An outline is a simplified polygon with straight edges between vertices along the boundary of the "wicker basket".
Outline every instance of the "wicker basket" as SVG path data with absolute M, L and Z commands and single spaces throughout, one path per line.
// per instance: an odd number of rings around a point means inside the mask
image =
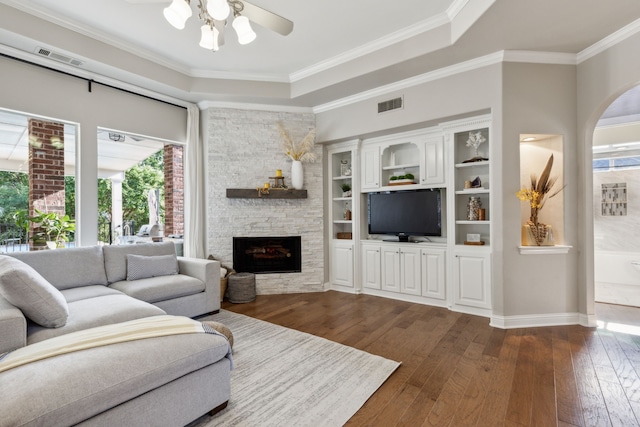
M 255 274 L 251 273 L 236 273 L 228 276 L 228 284 L 227 297 L 230 303 L 245 303 L 253 301 L 256 297 Z
M 224 300 L 225 294 L 227 288 L 228 278 L 229 275 L 225 276 L 227 277 L 222 277 L 220 280 L 220 302 L 222 302 Z

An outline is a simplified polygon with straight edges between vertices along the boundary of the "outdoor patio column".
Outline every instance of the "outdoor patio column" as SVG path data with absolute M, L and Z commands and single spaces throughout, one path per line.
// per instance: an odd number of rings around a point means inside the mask
M 167 145 L 164 146 L 164 169 L 165 203 L 165 218 L 164 235 L 167 236 L 171 234 L 184 234 L 184 186 L 183 147 L 179 145 Z
M 29 139 L 29 216 L 35 215 L 35 209 L 45 212 L 55 212 L 65 215 L 64 148 L 64 124 L 34 119 L 28 120 Z M 30 236 L 34 231 L 33 224 L 30 224 Z M 32 248 L 36 248 L 32 241 L 31 244 Z M 47 247 L 39 245 L 37 248 Z
M 121 243 L 117 241 L 117 236 L 121 236 L 124 235 L 123 223 L 122 190 L 122 183 L 124 179 L 124 173 L 122 172 L 111 177 L 110 176 L 111 184 L 112 203 L 111 206 L 111 220 L 113 233 L 115 237 L 113 244 Z M 132 229 L 130 234 L 134 234 Z

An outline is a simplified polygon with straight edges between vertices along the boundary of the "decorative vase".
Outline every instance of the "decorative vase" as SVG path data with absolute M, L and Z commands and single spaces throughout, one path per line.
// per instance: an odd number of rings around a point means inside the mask
M 303 187 L 303 171 L 302 162 L 297 160 L 293 160 L 291 167 L 291 182 L 294 189 L 301 190 Z
M 521 242 L 522 246 L 554 246 L 554 240 L 552 227 L 550 225 L 539 223 L 535 224 L 530 221 L 522 226 L 521 237 Z

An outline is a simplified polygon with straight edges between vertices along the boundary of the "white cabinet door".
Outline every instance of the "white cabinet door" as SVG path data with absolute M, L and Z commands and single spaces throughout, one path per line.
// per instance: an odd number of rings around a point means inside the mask
M 421 265 L 420 248 L 406 248 L 404 247 L 400 249 L 400 264 L 401 282 L 400 291 L 405 294 L 416 295 L 421 295 Z
M 446 256 L 445 250 L 433 249 L 422 249 L 422 296 L 442 300 L 446 299 L 445 260 Z
M 400 292 L 400 253 L 398 248 L 391 247 L 387 248 L 382 247 L 381 251 L 382 263 L 382 289 L 387 291 Z
M 421 184 L 426 185 L 445 184 L 444 159 L 444 145 L 442 136 L 428 140 L 424 144 L 424 151 L 421 170 Z
M 332 284 L 348 287 L 352 288 L 354 283 L 353 276 L 353 248 L 352 244 L 341 243 L 334 245 L 332 256 Z
M 367 245 L 362 245 L 362 254 L 363 264 L 362 279 L 364 288 L 375 289 L 381 289 L 381 255 L 379 246 Z
M 380 159 L 379 146 L 367 147 L 362 149 L 361 182 L 361 188 L 364 190 L 370 190 L 379 188 L 380 184 Z
M 487 309 L 491 309 L 491 288 L 490 253 L 470 252 L 457 252 L 454 258 L 454 304 Z

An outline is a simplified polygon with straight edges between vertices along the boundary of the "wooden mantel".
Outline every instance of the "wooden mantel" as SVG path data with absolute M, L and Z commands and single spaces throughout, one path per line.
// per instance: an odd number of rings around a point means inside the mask
M 275 199 L 302 199 L 307 198 L 307 190 L 283 189 L 269 189 L 268 195 L 258 191 L 255 187 L 254 189 L 226 189 L 226 198 L 252 198 Z

